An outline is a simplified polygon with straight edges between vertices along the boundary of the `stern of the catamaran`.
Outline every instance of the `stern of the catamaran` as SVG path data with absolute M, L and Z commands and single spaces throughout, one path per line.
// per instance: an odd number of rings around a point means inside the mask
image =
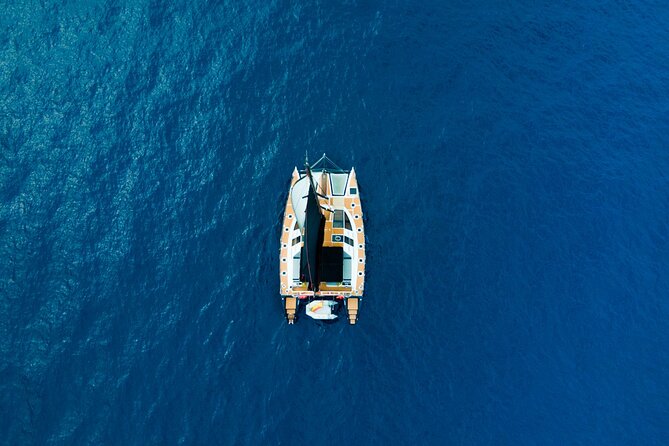
M 284 297 L 284 303 L 285 313 L 288 324 L 294 324 L 299 303 L 297 298 L 293 297 Z
M 349 322 L 352 325 L 356 324 L 357 320 L 360 301 L 361 299 L 358 297 L 350 297 L 346 300 L 346 304 Z

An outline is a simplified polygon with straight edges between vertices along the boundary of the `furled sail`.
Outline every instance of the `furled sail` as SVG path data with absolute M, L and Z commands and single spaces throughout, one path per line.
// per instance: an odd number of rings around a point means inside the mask
M 307 175 L 303 178 L 306 178 L 308 187 L 304 217 L 304 225 L 302 231 L 304 243 L 302 248 L 301 265 L 301 270 L 304 274 L 305 278 L 309 283 L 309 288 L 314 291 L 318 290 L 319 279 L 318 276 L 319 267 L 318 262 L 323 241 L 324 218 L 321 212 L 320 204 L 310 178 L 310 173 L 307 167 Z

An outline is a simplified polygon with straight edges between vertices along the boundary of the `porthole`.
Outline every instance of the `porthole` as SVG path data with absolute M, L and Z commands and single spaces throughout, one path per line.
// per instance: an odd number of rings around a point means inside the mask
M 361 276 L 363 275 L 363 272 L 358 272 L 358 275 Z
M 282 247 L 285 248 L 288 246 L 286 244 L 282 244 Z
M 286 231 L 284 232 L 288 232 L 289 230 L 290 229 L 286 227 L 284 230 Z
M 351 207 L 353 208 L 357 205 L 355 203 L 351 203 Z
M 281 274 L 285 276 L 286 274 L 286 273 L 284 270 Z
M 288 219 L 292 219 L 293 217 L 292 213 L 291 215 L 290 213 L 288 216 Z
M 357 228 L 357 232 L 362 232 L 362 228 Z
M 363 245 L 361 244 L 359 244 L 359 248 L 362 249 L 363 247 Z
M 359 219 L 359 215 L 357 213 L 355 216 L 355 219 Z
M 286 258 L 282 258 L 282 262 L 286 262 Z

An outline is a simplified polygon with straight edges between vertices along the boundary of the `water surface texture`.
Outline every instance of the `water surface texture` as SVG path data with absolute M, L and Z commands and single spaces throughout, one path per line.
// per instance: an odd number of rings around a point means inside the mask
M 267 1 L 0 1 L 0 310 L 0 443 L 10 445 L 259 445 L 263 444 L 560 445 L 668 444 L 669 424 L 669 5 L 660 1 Z M 368 247 L 366 291 L 358 326 L 319 324 L 305 317 L 292 327 L 285 323 L 278 293 L 278 238 L 291 172 L 307 151 L 314 160 L 324 152 L 343 167 L 356 166 L 364 205 Z

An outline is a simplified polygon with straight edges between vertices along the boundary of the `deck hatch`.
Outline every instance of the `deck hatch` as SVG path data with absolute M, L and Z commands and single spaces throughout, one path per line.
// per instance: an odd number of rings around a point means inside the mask
M 345 195 L 347 183 L 348 183 L 348 177 L 349 177 L 348 173 L 330 173 L 330 179 L 332 191 L 332 195 Z

